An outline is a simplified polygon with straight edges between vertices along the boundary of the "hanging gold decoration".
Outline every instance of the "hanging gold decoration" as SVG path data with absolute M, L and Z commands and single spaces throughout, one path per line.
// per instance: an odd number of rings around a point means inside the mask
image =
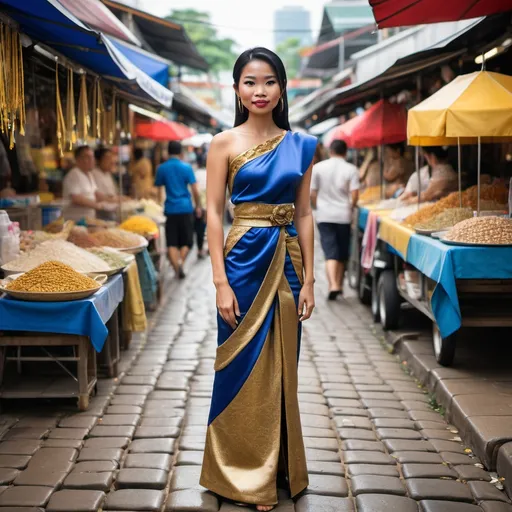
M 92 127 L 95 131 L 94 135 L 96 139 L 102 140 L 103 126 L 102 126 L 105 109 L 104 105 L 103 92 L 101 84 L 98 79 L 96 82 L 96 95 L 95 93 L 96 101 L 95 109 L 96 111 L 96 125 Z
M 88 137 L 91 123 L 88 100 L 87 89 L 87 82 L 85 72 L 81 75 L 78 111 L 77 134 L 78 139 L 85 143 Z
M 77 140 L 76 129 L 76 114 L 75 107 L 74 84 L 74 74 L 72 69 L 68 68 L 67 83 L 66 115 L 66 121 L 67 131 L 66 140 L 68 149 L 72 150 L 74 143 L 75 145 Z
M 15 132 L 17 127 L 21 135 L 25 135 L 25 105 L 24 82 L 23 55 L 21 40 L 18 32 L 7 25 L 0 22 L 0 128 L 1 132 L 9 135 L 9 146 L 11 150 L 14 146 L 15 142 Z
M 116 104 L 117 100 L 116 96 L 116 92 L 117 91 L 113 90 L 112 97 L 112 101 L 111 108 L 109 113 L 108 126 L 108 144 L 113 145 L 116 140 L 117 125 L 116 112 Z
M 59 153 L 62 158 L 66 142 L 66 133 L 67 135 L 65 120 L 62 105 L 60 92 L 59 77 L 59 65 L 57 60 L 56 63 L 56 105 L 57 127 L 57 142 Z

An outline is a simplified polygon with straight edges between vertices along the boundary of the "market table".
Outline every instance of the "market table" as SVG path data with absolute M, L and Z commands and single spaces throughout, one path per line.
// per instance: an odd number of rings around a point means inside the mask
M 17 361 L 19 366 L 23 361 L 55 361 L 75 382 L 72 386 L 49 382 L 46 388 L 42 384 L 31 387 L 27 385 L 22 389 L 3 389 L 0 393 L 0 398 L 77 397 L 80 410 L 88 409 L 89 395 L 96 385 L 97 373 L 95 351 L 99 353 L 105 348 L 104 362 L 107 366 L 116 363 L 116 351 L 119 346 L 117 309 L 124 296 L 123 278 L 120 274 L 110 278 L 100 290 L 90 297 L 82 300 L 62 302 L 34 302 L 17 300 L 4 296 L 0 298 L 0 341 L 0 384 L 2 384 L 5 360 L 7 347 L 18 347 L 18 356 L 11 358 Z M 71 356 L 52 355 L 45 347 L 72 347 L 79 352 Z M 21 356 L 21 347 L 41 347 L 47 357 Z M 77 362 L 77 377 L 63 364 L 63 362 Z

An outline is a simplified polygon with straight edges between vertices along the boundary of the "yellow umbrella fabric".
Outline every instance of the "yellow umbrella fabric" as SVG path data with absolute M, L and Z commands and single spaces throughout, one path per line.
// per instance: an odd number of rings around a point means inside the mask
M 411 145 L 445 145 L 456 144 L 460 137 L 460 144 L 469 144 L 477 142 L 477 137 L 481 137 L 481 142 L 498 142 L 512 137 L 512 77 L 494 72 L 481 71 L 460 76 L 421 103 L 408 111 L 408 140 Z

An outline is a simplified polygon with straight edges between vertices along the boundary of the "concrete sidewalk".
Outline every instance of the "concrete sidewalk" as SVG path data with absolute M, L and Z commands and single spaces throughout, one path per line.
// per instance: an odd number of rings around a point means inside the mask
M 43 510 L 61 512 L 107 510 L 126 511 L 179 511 L 230 512 L 248 510 L 223 502 L 198 486 L 213 377 L 213 364 L 216 346 L 214 295 L 209 260 L 196 265 L 158 314 L 149 336 L 124 354 L 122 365 L 124 373 L 120 379 L 100 381 L 99 392 L 86 413 L 77 413 L 73 407 L 58 401 L 43 404 L 19 402 L 0 418 L 4 434 L 0 446 L 0 511 L 34 512 Z M 493 475 L 482 469 L 480 462 L 461 441 L 459 432 L 429 405 L 429 396 L 385 347 L 383 333 L 375 332 L 368 311 L 351 295 L 334 303 L 325 302 L 326 290 L 322 267 L 318 267 L 317 312 L 305 325 L 299 375 L 299 394 L 310 481 L 308 492 L 294 503 L 282 491 L 278 512 L 382 512 L 391 511 L 456 512 L 512 512 L 507 496 L 494 485 Z

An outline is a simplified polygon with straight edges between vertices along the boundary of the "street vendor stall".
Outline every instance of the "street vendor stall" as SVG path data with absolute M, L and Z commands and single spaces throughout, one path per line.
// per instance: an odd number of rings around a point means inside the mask
M 507 188 L 499 184 L 481 185 L 479 160 L 477 185 L 465 191 L 455 192 L 430 206 L 418 205 L 419 210 L 399 222 L 386 213 L 379 213 L 379 251 L 372 266 L 379 269 L 377 285 L 374 289 L 374 300 L 378 306 L 377 315 L 385 329 L 397 327 L 402 302 L 405 301 L 433 320 L 434 351 L 438 362 L 449 366 L 454 358 L 457 334 L 461 326 L 477 327 L 512 326 L 512 220 L 508 219 Z M 512 77 L 483 71 L 469 75 L 461 76 L 409 112 L 408 133 L 410 142 L 417 145 L 478 143 L 478 159 L 481 142 L 499 141 L 512 136 L 509 120 L 512 110 Z

